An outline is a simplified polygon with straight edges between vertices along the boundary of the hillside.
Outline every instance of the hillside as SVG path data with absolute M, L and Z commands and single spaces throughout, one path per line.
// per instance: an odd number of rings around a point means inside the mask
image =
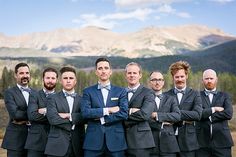
M 169 27 L 150 27 L 142 29 L 136 32 L 128 33 L 116 33 L 106 29 L 92 26 L 78 29 L 60 29 L 49 32 L 38 32 L 16 36 L 6 36 L 0 33 L 0 47 L 14 48 L 12 50 L 11 56 L 17 56 L 21 55 L 25 57 L 25 53 L 17 51 L 17 48 L 28 49 L 26 56 L 33 56 L 37 50 L 45 54 L 45 52 L 52 53 L 57 56 L 56 54 L 64 56 L 100 56 L 104 55 L 109 56 L 119 56 L 132 58 L 141 57 L 154 57 L 159 56 L 180 54 L 195 50 L 197 50 L 205 48 L 231 40 L 236 39 L 236 37 L 226 34 L 220 30 L 215 28 L 209 28 L 205 26 L 197 25 L 183 25 L 185 26 Z
M 166 56 L 147 58 L 136 58 L 132 59 L 123 57 L 109 57 L 110 60 L 114 69 L 123 69 L 128 62 L 134 61 L 139 62 L 143 67 L 145 69 L 149 71 L 156 70 L 158 69 L 164 72 L 168 70 L 169 65 L 174 62 L 180 60 L 184 60 L 188 61 L 191 65 L 193 71 L 200 71 L 207 68 L 212 68 L 219 72 L 227 72 L 232 73 L 236 75 L 236 61 L 235 63 L 236 57 L 236 40 L 235 40 L 221 44 L 205 49 L 201 51 L 197 51 L 186 54 L 178 55 Z M 32 67 L 43 68 L 47 66 L 53 66 L 58 68 L 64 65 L 70 65 L 75 67 L 79 69 L 91 69 L 91 67 L 94 67 L 94 62 L 99 56 L 82 57 L 84 56 L 76 56 L 74 57 L 13 57 L 0 57 L 0 61 L 1 67 L 7 65 L 12 68 L 16 62 L 23 61 L 28 62 Z

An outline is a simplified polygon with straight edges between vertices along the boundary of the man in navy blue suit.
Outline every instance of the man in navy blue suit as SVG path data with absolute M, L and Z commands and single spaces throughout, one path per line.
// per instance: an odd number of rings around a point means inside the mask
M 125 89 L 123 88 L 111 85 L 110 81 L 109 79 L 112 73 L 110 62 L 105 58 L 98 58 L 95 63 L 96 69 L 96 74 L 98 78 L 98 83 L 88 88 L 84 89 L 83 94 L 81 105 L 82 109 L 82 115 L 88 122 L 87 131 L 86 129 L 85 139 L 83 147 L 85 151 L 84 152 L 85 157 L 124 157 L 124 151 L 127 147 L 125 137 L 124 129 L 122 124 L 123 120 L 127 119 L 128 113 L 128 106 L 127 93 Z

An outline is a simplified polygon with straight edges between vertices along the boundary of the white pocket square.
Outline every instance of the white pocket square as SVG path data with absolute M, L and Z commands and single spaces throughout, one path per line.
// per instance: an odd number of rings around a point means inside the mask
M 110 99 L 113 100 L 111 101 L 117 100 L 120 98 L 114 97 Z

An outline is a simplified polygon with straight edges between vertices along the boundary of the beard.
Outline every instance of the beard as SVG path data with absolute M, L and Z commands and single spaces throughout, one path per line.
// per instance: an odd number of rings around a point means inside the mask
M 44 88 L 49 91 L 53 90 L 56 86 L 56 84 L 50 83 L 46 83 L 48 84 L 44 83 Z
M 205 86 L 205 87 L 207 90 L 211 90 L 215 88 L 215 84 L 211 83 L 207 83 Z

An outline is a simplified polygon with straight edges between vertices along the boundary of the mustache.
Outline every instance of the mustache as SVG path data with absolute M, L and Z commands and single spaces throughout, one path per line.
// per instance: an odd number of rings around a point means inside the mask
M 177 81 L 176 84 L 185 83 L 182 81 Z
M 21 80 L 21 82 L 27 80 L 29 83 L 29 77 L 22 77 Z

